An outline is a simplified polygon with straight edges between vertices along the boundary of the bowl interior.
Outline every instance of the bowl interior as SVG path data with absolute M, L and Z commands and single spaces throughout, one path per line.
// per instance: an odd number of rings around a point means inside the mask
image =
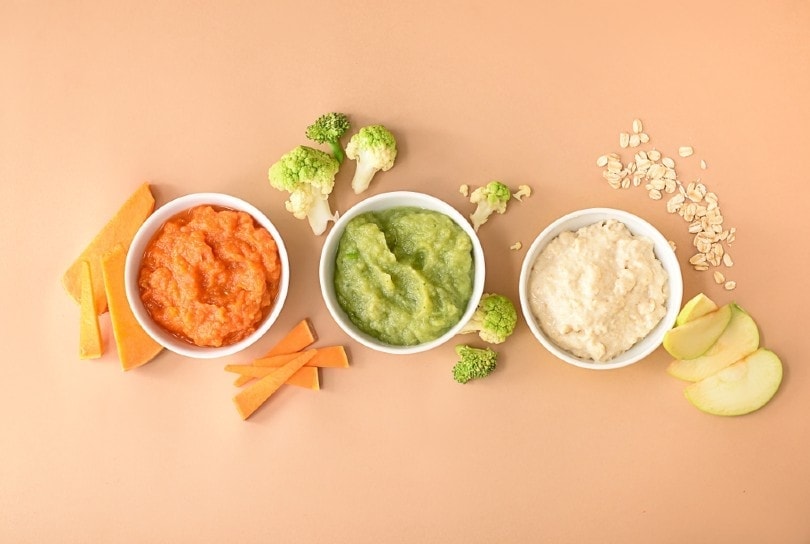
M 636 215 L 620 210 L 608 208 L 591 208 L 573 212 L 554 221 L 537 236 L 528 250 L 522 265 L 519 283 L 519 293 L 522 312 L 529 328 L 544 347 L 561 360 L 583 368 L 604 370 L 622 367 L 635 363 L 647 356 L 661 344 L 665 332 L 672 327 L 679 311 L 682 300 L 683 290 L 682 276 L 679 262 L 667 239 L 653 226 Z M 549 242 L 564 231 L 574 231 L 580 228 L 607 219 L 615 219 L 624 223 L 633 234 L 645 236 L 653 241 L 655 255 L 662 264 L 668 275 L 668 295 L 665 315 L 655 328 L 644 338 L 638 341 L 633 347 L 609 361 L 598 363 L 591 360 L 579 358 L 562 349 L 549 339 L 537 322 L 530 309 L 528 283 L 532 266 L 537 257 Z
M 248 347 L 264 335 L 278 318 L 287 296 L 289 285 L 289 265 L 287 251 L 279 232 L 270 220 L 260 211 L 250 204 L 236 197 L 219 193 L 196 193 L 183 196 L 171 201 L 154 211 L 137 232 L 131 244 L 126 258 L 125 273 L 126 294 L 131 308 L 137 320 L 144 330 L 157 342 L 169 350 L 188 357 L 205 359 L 221 357 L 236 353 Z M 277 245 L 282 269 L 278 294 L 270 310 L 255 331 L 250 335 L 238 342 L 223 347 L 200 347 L 181 340 L 170 333 L 153 321 L 143 304 L 138 286 L 140 263 L 145 250 L 155 234 L 167 220 L 188 209 L 206 204 L 245 212 L 252 216 L 256 222 L 268 231 L 274 239 Z
M 465 217 L 449 204 L 435 197 L 422 193 L 407 191 L 396 191 L 374 195 L 358 203 L 343 214 L 326 237 L 320 258 L 319 273 L 322 296 L 329 312 L 338 325 L 353 339 L 363 345 L 377 351 L 393 354 L 411 354 L 430 350 L 446 342 L 454 336 L 472 316 L 483 293 L 485 274 L 485 267 L 483 251 L 477 235 Z M 411 346 L 398 346 L 387 344 L 359 330 L 349 318 L 338 302 L 335 292 L 333 279 L 337 249 L 347 223 L 353 218 L 365 212 L 388 209 L 395 207 L 414 207 L 441 212 L 455 221 L 468 235 L 472 241 L 474 274 L 473 291 L 464 314 L 457 324 L 441 336 L 429 342 Z

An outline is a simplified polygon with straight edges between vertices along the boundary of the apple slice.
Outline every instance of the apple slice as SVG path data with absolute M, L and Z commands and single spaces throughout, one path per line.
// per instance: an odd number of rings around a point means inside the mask
M 663 345 L 667 352 L 677 359 L 693 359 L 706 353 L 715 343 L 729 324 L 732 314 L 732 306 L 728 304 L 715 311 L 668 330 L 663 339 Z
M 683 307 L 676 318 L 675 325 L 676 327 L 703 316 L 717 310 L 718 308 L 717 304 L 703 293 L 700 293 L 688 301 Z
M 668 366 L 667 371 L 670 375 L 683 380 L 696 382 L 704 379 L 754 352 L 759 346 L 759 333 L 756 323 L 745 311 L 736 304 L 730 304 L 732 315 L 727 327 L 711 348 L 701 356 L 693 359 L 678 360 L 674 361 Z M 700 318 L 681 327 L 685 327 L 704 318 Z
M 707 413 L 725 416 L 743 415 L 754 411 L 765 405 L 775 394 L 781 383 L 783 372 L 781 361 L 773 352 L 764 348 L 760 348 L 748 356 L 701 381 L 688 385 L 684 392 L 687 399 L 697 408 Z

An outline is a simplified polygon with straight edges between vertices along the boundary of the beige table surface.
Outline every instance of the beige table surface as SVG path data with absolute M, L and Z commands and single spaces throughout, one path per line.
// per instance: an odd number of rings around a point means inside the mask
M 0 387 L 0 541 L 6 543 L 252 542 L 411 543 L 810 543 L 810 372 L 807 359 L 808 158 L 810 143 L 810 4 L 797 0 L 762 2 L 571 2 L 564 7 L 526 2 L 176 2 L 32 2 L 0 1 L 0 140 L 3 376 Z M 524 320 L 501 350 L 501 365 L 490 378 L 463 386 L 451 381 L 452 343 L 417 357 L 381 356 L 350 341 L 333 323 L 319 295 L 317 269 L 322 240 L 283 209 L 284 195 L 268 186 L 265 170 L 284 152 L 304 142 L 304 126 L 330 109 L 348 112 L 355 126 L 384 122 L 400 139 L 397 166 L 376 178 L 369 194 L 398 189 L 424 190 L 469 213 L 473 207 L 456 191 L 461 183 L 477 186 L 495 178 L 534 187 L 534 196 L 492 220 L 479 232 L 488 263 L 487 288 L 517 298 L 517 279 L 525 249 L 542 227 L 569 210 L 594 206 L 622 207 L 649 220 L 677 244 L 688 298 L 702 290 L 720 302 L 737 301 L 758 320 L 764 342 L 785 361 L 784 385 L 765 409 L 736 419 L 701 414 L 682 397 L 683 383 L 667 375 L 663 349 L 627 369 L 598 372 L 571 367 L 555 359 L 532 338 Z M 293 269 L 290 295 L 276 327 L 248 352 L 222 360 L 196 361 L 165 353 L 143 368 L 122 373 L 103 319 L 108 352 L 98 361 L 77 359 L 78 309 L 59 284 L 62 272 L 131 191 L 143 181 L 151 182 L 159 205 L 189 192 L 222 191 L 247 199 L 274 219 L 288 245 Z M 619 148 L 617 137 L 640 117 L 654 147 L 677 159 L 681 180 L 700 179 L 719 195 L 727 225 L 737 227 L 733 268 L 724 271 L 738 288 L 730 293 L 687 265 L 691 239 L 685 223 L 642 190 L 610 190 L 594 159 Z M 323 344 L 345 343 L 353 367 L 323 372 L 321 392 L 284 388 L 247 423 L 234 411 L 232 377 L 222 366 L 256 357 L 301 318 L 310 317 Z M 341 211 L 359 200 L 348 188 L 352 167 L 343 167 L 332 202 Z M 696 150 L 690 159 L 677 158 L 677 147 L 688 144 Z

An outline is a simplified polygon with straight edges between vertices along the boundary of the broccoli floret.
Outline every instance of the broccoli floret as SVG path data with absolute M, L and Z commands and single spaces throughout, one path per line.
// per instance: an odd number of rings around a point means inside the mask
M 351 185 L 356 195 L 367 189 L 375 174 L 380 170 L 386 171 L 393 167 L 397 153 L 396 140 L 392 133 L 385 127 L 381 125 L 370 125 L 362 128 L 351 138 L 346 147 L 346 156 L 351 159 L 356 160 L 356 170 Z
M 479 227 L 486 222 L 492 213 L 497 213 L 502 214 L 506 211 L 507 205 L 511 197 L 511 193 L 509 187 L 500 181 L 491 181 L 486 185 L 475 189 L 470 196 L 470 202 L 477 205 L 477 207 L 470 217 L 475 231 L 478 231 Z
M 452 370 L 454 380 L 463 384 L 471 380 L 485 377 L 495 370 L 497 362 L 497 353 L 489 348 L 477 348 L 466 345 L 459 345 L 454 348 L 460 359 L 454 366 Z
M 328 153 L 306 146 L 299 146 L 284 155 L 269 169 L 268 176 L 270 183 L 273 187 L 290 193 L 289 199 L 285 203 L 286 209 L 299 219 L 307 218 L 314 233 L 319 236 L 326 230 L 328 222 L 337 220 L 337 214 L 332 213 L 328 200 L 334 186 L 334 180 L 339 168 L 339 162 Z
M 333 112 L 322 115 L 311 125 L 306 128 L 306 137 L 312 141 L 324 144 L 328 144 L 331 148 L 334 157 L 339 163 L 343 162 L 345 157 L 343 149 L 340 142 L 340 138 L 349 130 L 350 124 L 347 116 L 342 113 Z
M 488 293 L 483 295 L 471 319 L 461 330 L 458 334 L 464 334 L 477 332 L 483 341 L 494 344 L 503 343 L 514 331 L 517 321 L 517 311 L 511 300 L 503 295 Z

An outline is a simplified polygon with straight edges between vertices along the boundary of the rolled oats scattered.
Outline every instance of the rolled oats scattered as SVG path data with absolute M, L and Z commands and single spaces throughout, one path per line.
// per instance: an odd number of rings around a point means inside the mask
M 604 170 L 602 176 L 608 181 L 615 181 L 620 179 L 618 172 L 609 170 Z
M 695 237 L 695 245 L 698 251 L 701 253 L 707 254 L 711 252 L 711 245 L 712 245 L 711 241 L 703 237 Z M 707 257 L 707 261 L 711 262 L 711 257 Z
M 689 202 L 686 206 L 682 208 L 683 212 L 683 218 L 687 221 L 691 223 L 695 219 L 697 210 L 697 205 L 693 202 Z
M 724 218 L 721 212 L 717 194 L 710 191 L 700 179 L 684 184 L 678 178 L 675 160 L 655 148 L 641 150 L 640 145 L 649 143 L 650 137 L 643 130 L 641 119 L 633 119 L 630 132 L 619 132 L 619 144 L 622 149 L 633 148 L 633 158 L 625 164 L 619 153 L 610 153 L 597 158 L 597 166 L 603 169 L 602 175 L 609 185 L 615 189 L 643 186 L 652 200 L 665 200 L 667 213 L 677 213 L 688 225 L 688 232 L 693 235 L 693 244 L 697 251 L 689 260 L 694 269 L 700 271 L 723 265 L 730 267 L 734 264 L 724 247 L 732 243 L 736 236 L 736 228 L 724 228 Z M 719 270 L 714 276 L 728 289 L 736 288 L 736 282 L 726 280 Z M 693 146 L 680 146 L 677 153 L 681 157 L 688 157 L 694 154 Z M 700 168 L 705 170 L 707 166 L 705 159 L 700 159 Z M 664 194 L 673 195 L 664 199 Z
M 725 277 L 722 272 L 718 271 L 715 271 L 713 275 L 714 279 L 714 281 L 718 284 L 723 284 L 725 281 Z
M 696 253 L 689 259 L 689 263 L 693 265 L 701 265 L 706 263 L 706 255 L 703 253 Z
M 670 213 L 674 213 L 679 210 L 683 203 L 683 195 L 677 194 L 669 199 L 668 198 L 667 205 L 667 211 Z
M 730 281 L 727 281 L 724 285 L 725 289 L 728 290 L 732 290 L 736 288 L 736 281 L 732 281 L 734 280 Z
M 649 168 L 647 173 L 649 178 L 654 179 L 662 179 L 666 171 L 665 167 L 659 163 L 653 163 Z

